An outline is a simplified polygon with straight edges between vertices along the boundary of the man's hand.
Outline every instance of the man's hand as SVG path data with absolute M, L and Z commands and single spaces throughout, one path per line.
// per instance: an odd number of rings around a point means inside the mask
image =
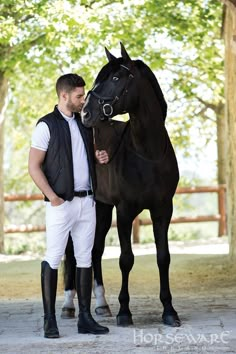
M 106 151 L 104 150 L 96 150 L 95 153 L 96 158 L 100 164 L 107 164 L 109 161 L 109 157 Z
M 51 205 L 54 206 L 58 206 L 64 203 L 66 201 L 61 198 L 57 196 L 54 196 L 54 197 L 50 199 Z

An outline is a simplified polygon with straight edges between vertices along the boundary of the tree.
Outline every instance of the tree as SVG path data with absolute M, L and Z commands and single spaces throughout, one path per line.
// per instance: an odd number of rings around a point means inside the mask
M 9 83 L 10 78 L 14 76 L 14 72 L 18 65 L 20 65 L 25 68 L 30 64 L 29 54 L 31 48 L 40 43 L 46 35 L 43 30 L 40 29 L 40 17 L 47 1 L 33 1 L 31 2 L 18 0 L 18 1 L 11 0 L 2 1 L 0 5 L 0 55 L 1 59 L 0 66 L 0 120 L 0 182 L 0 233 L 0 251 L 3 251 L 4 247 L 4 241 L 3 229 L 4 221 L 4 182 L 3 160 L 4 150 L 4 109 L 7 100 Z
M 225 107 L 226 133 L 225 137 L 227 154 L 227 207 L 228 225 L 230 244 L 230 257 L 235 260 L 236 256 L 236 109 L 235 111 L 236 103 L 236 93 L 235 89 L 236 85 L 236 30 L 235 26 L 236 16 L 236 1 L 223 1 L 226 5 L 225 10 L 225 15 L 223 25 L 224 29 L 225 51 L 225 97 L 226 103 Z
M 7 88 L 7 81 L 3 74 L 0 71 L 0 186 L 4 186 L 3 167 L 3 160 L 4 140 L 4 113 L 6 104 Z M 4 203 L 3 188 L 0 188 L 0 253 L 4 248 L 4 240 L 3 230 L 4 220 Z
M 80 45 L 79 38 L 85 36 L 88 43 L 88 37 L 91 33 L 88 29 L 87 33 L 83 26 L 78 35 L 79 22 L 80 20 L 77 15 L 77 11 L 74 11 L 76 1 L 72 0 L 65 1 L 41 0 L 2 0 L 0 6 L 0 55 L 1 59 L 0 66 L 0 143 L 0 239 L 0 251 L 3 251 L 4 246 L 3 241 L 4 237 L 3 233 L 4 217 L 4 203 L 3 199 L 4 193 L 3 184 L 4 178 L 3 164 L 4 146 L 4 108 L 8 97 L 14 97 L 13 92 L 17 92 L 17 86 L 19 78 L 23 79 L 28 87 L 31 86 L 33 90 L 45 88 L 47 80 L 50 82 L 50 90 L 52 90 L 51 80 L 55 79 L 63 69 L 74 66 L 73 57 L 83 54 L 85 50 L 85 45 Z M 36 103 L 32 101 L 29 105 L 28 110 Z

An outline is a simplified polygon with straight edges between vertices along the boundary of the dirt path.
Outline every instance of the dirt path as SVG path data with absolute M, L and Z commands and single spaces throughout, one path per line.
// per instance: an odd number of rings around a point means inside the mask
M 134 326 L 126 328 L 116 326 L 116 315 L 119 309 L 118 296 L 121 281 L 118 258 L 107 259 L 103 260 L 104 277 L 107 298 L 113 314 L 110 318 L 99 319 L 100 322 L 109 327 L 110 333 L 106 336 L 78 335 L 76 328 L 76 318 L 72 320 L 62 320 L 59 316 L 63 300 L 63 290 L 61 276 L 58 289 L 57 304 L 58 324 L 61 337 L 57 340 L 49 340 L 43 338 L 41 293 L 40 288 L 40 260 L 0 262 L 0 353 L 9 354 L 102 354 L 126 353 L 141 354 L 171 354 L 175 353 L 188 354 L 212 353 L 216 354 L 229 353 L 236 353 L 236 324 L 235 317 L 236 305 L 235 301 L 236 285 L 236 266 L 229 263 L 228 255 L 222 254 L 172 254 L 170 277 L 171 288 L 173 297 L 173 303 L 181 318 L 183 325 L 179 328 L 173 328 L 163 325 L 161 320 L 162 306 L 159 300 L 159 280 L 155 254 L 135 256 L 135 264 L 130 276 L 130 307 L 133 314 Z M 94 310 L 94 298 L 91 305 Z
M 226 255 L 173 255 L 170 279 L 174 305 L 182 321 L 182 326 L 178 328 L 173 328 L 163 325 L 161 320 L 162 306 L 158 298 L 159 284 L 155 255 L 136 256 L 135 265 L 130 278 L 130 308 L 133 315 L 134 326 L 128 327 L 116 327 L 116 315 L 119 309 L 118 296 L 120 284 L 120 276 L 117 259 L 104 260 L 104 275 L 106 287 L 106 294 L 113 316 L 109 318 L 96 319 L 101 323 L 109 327 L 110 332 L 107 336 L 78 335 L 76 328 L 76 318 L 72 320 L 61 320 L 60 313 L 63 301 L 63 291 L 61 283 L 58 290 L 57 305 L 57 314 L 60 336 L 59 340 L 48 340 L 43 337 L 43 329 L 42 308 L 39 279 L 40 260 L 6 263 L 0 263 L 1 286 L 0 291 L 0 353 L 9 354 L 109 354 L 121 353 L 134 354 L 203 354 L 208 353 L 221 354 L 225 352 L 235 354 L 236 342 L 235 300 L 236 286 L 236 269 L 228 264 Z M 94 298 L 91 305 L 94 314 Z
M 185 254 L 172 254 L 171 258 L 170 277 L 170 281 L 172 292 L 178 294 L 191 294 L 209 292 L 207 293 L 223 292 L 226 288 L 230 291 L 235 289 L 236 281 L 236 265 L 231 264 L 227 255 Z M 20 261 L 15 261 L 7 263 L 3 262 L 0 263 L 0 280 L 1 284 L 0 291 L 0 299 L 19 299 L 41 297 L 40 284 L 40 260 Z M 144 256 L 136 256 L 134 266 L 130 275 L 130 294 L 139 295 L 152 295 L 159 294 L 159 277 L 156 262 L 156 256 L 152 254 Z M 118 258 L 103 260 L 104 279 L 107 295 L 113 295 L 119 293 L 121 278 Z M 62 276 L 59 276 L 58 295 L 63 295 Z

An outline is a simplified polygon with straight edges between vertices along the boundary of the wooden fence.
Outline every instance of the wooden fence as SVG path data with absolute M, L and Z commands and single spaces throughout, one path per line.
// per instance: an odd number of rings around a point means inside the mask
M 182 194 L 205 193 L 218 193 L 218 213 L 214 215 L 203 215 L 172 218 L 171 223 L 185 223 L 217 221 L 219 224 L 218 232 L 218 236 L 222 236 L 227 234 L 226 213 L 226 185 L 221 185 L 217 186 L 188 187 L 182 187 L 177 189 L 176 194 Z M 21 233 L 40 232 L 45 231 L 45 225 L 9 225 L 4 227 L 4 233 Z M 43 200 L 42 194 L 22 194 L 18 195 L 5 195 L 3 199 L 7 202 L 26 201 L 30 201 Z M 133 242 L 138 244 L 139 240 L 139 230 L 140 226 L 151 225 L 152 223 L 150 218 L 144 218 L 136 217 L 133 223 Z M 116 222 L 112 221 L 112 227 L 116 226 Z

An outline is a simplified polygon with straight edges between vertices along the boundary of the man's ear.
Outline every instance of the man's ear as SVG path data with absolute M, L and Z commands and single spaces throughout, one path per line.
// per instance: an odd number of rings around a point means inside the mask
M 68 95 L 69 94 L 65 91 L 62 91 L 60 94 L 60 98 L 64 101 L 67 99 Z

